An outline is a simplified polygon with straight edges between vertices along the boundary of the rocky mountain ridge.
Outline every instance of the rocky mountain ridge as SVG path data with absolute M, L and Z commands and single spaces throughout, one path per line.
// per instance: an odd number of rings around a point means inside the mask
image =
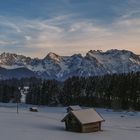
M 94 51 L 96 50 L 90 50 L 84 57 L 80 54 L 75 54 L 71 56 L 60 56 L 56 54 L 51 52 L 49 53 L 42 59 L 26 57 L 26 56 L 9 53 L 2 53 L 0 56 L 0 79 L 16 78 L 29 77 L 35 76 L 38 77 L 46 79 L 51 79 L 64 80 L 72 76 L 84 76 L 84 77 L 101 75 L 119 73 L 117 74 L 122 73 L 135 72 L 140 71 L 140 56 L 130 51 L 125 50 L 121 50 L 114 49 L 104 52 L 100 50 Z M 26 71 L 25 73 L 23 72 Z

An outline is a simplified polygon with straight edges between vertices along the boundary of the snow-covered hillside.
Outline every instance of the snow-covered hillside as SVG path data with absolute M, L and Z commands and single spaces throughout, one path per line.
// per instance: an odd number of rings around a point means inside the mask
M 74 76 L 86 76 L 84 77 L 91 76 L 109 74 L 118 73 L 122 73 L 135 72 L 140 71 L 140 57 L 132 52 L 125 50 L 119 50 L 113 49 L 115 50 L 109 50 L 105 52 L 98 50 L 97 51 L 93 50 L 89 51 L 86 55 L 87 56 L 83 56 L 80 54 L 75 54 L 71 56 L 60 56 L 54 53 L 49 53 L 45 58 L 41 59 L 36 58 L 34 59 L 21 55 L 6 53 L 1 54 L 0 57 L 0 78 L 3 79 L 7 79 L 12 77 L 19 78 L 26 77 L 30 77 L 34 76 L 47 79 L 52 79 L 63 80 L 69 77 Z M 26 71 L 26 74 L 23 72 Z M 10 76 L 8 75 L 10 72 Z
M 99 111 L 106 121 L 103 124 L 103 128 L 102 126 L 103 131 L 99 132 L 87 133 L 77 133 L 69 132 L 65 131 L 64 126 L 65 125 L 59 121 L 64 117 L 66 111 L 65 108 L 61 107 L 39 107 L 39 112 L 30 112 L 28 111 L 29 105 L 24 105 L 20 106 L 19 114 L 17 116 L 16 111 L 16 105 L 14 104 L 2 104 L 1 102 L 0 107 L 0 139 L 3 140 L 47 140 L 45 139 L 52 140 L 94 140 L 92 139 L 99 140 L 116 140 L 120 139 L 133 140 L 139 140 L 140 136 L 140 113 L 136 112 L 137 113 L 129 112 L 114 112 L 110 110 L 101 109 L 97 109 L 98 113 Z

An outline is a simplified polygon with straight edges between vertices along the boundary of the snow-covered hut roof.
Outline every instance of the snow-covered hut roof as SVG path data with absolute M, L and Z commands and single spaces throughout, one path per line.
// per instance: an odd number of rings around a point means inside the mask
M 100 122 L 104 121 L 104 120 L 100 114 L 96 112 L 93 108 L 89 108 L 91 109 L 84 109 L 72 111 L 70 113 L 66 115 L 62 121 L 62 122 L 66 120 L 65 119 L 69 116 L 69 114 L 73 114 L 81 124 L 87 124 L 95 122 Z

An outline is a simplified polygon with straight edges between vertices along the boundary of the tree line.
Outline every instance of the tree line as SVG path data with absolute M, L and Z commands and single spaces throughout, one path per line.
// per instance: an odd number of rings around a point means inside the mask
M 16 78 L 12 79 L 4 80 L 0 80 L 0 102 L 6 103 L 13 102 L 18 102 L 16 101 L 20 102 L 21 95 L 20 90 L 19 88 L 23 88 L 25 85 L 28 86 L 32 83 L 37 84 L 39 84 L 41 81 L 41 79 L 37 79 L 33 77 L 31 78 L 23 78 L 19 80 L 20 79 L 14 79 Z
M 138 73 L 118 74 L 108 75 L 102 76 L 86 77 L 71 77 L 64 81 L 49 80 L 45 80 L 37 79 L 36 78 L 16 80 L 14 79 L 9 82 L 9 81 L 4 82 L 0 82 L 0 101 L 3 101 L 4 96 L 9 96 L 7 97 L 14 96 L 13 95 L 20 85 L 21 86 L 29 85 L 29 91 L 26 96 L 26 104 L 45 105 L 54 106 L 61 105 L 63 106 L 74 105 L 78 104 L 82 106 L 100 107 L 118 109 L 127 109 L 131 108 L 136 110 L 140 110 L 140 72 L 136 72 Z M 13 90 L 13 85 L 16 90 Z
M 138 71 L 137 73 L 121 74 L 117 75 L 117 74 L 112 75 L 98 76 L 85 78 L 83 77 L 72 77 L 68 79 L 63 82 L 59 82 L 55 80 L 45 80 L 39 84 L 37 85 L 31 85 L 29 92 L 26 97 L 26 103 L 40 105 L 61 105 L 65 106 L 70 105 L 74 105 L 78 104 L 82 106 L 86 106 L 103 107 L 117 109 L 127 109 L 132 108 L 136 110 L 140 110 L 140 74 Z
M 6 85 L 2 84 L 0 84 L 0 102 L 9 103 L 11 101 L 12 102 L 16 102 L 20 100 L 20 96 L 21 96 L 19 91 L 17 87 L 13 86 Z

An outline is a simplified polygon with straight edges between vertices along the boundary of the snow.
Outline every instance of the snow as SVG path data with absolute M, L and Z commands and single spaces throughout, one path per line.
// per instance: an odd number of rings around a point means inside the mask
M 132 58 L 129 58 L 129 59 L 132 63 L 140 65 L 140 62 L 139 61 Z
M 67 71 L 68 71 L 68 67 L 65 63 L 65 61 L 64 63 L 63 61 L 59 63 L 59 65 L 61 69 L 61 71 L 57 74 L 55 75 L 58 77 L 63 77 L 64 72 Z
M 27 66 L 28 69 L 33 71 L 36 72 L 45 72 L 46 71 L 44 67 L 43 68 L 42 64 L 39 64 L 34 66 L 28 65 Z
M 51 52 L 46 56 L 54 60 L 59 62 L 61 59 L 62 58 L 58 55 L 52 52 Z
M 14 69 L 23 67 L 28 69 L 32 71 L 36 76 L 41 78 L 42 77 L 48 79 L 46 78 L 52 79 L 63 80 L 69 77 L 77 75 L 86 77 L 88 76 L 92 76 L 108 74 L 119 73 L 126 73 L 130 72 L 135 71 L 135 72 L 140 71 L 140 57 L 137 55 L 129 51 L 112 49 L 105 52 L 100 51 L 102 50 L 92 51 L 92 50 L 87 53 L 85 57 L 80 54 L 75 54 L 71 56 L 60 56 L 54 53 L 50 52 L 45 58 L 41 59 L 34 58 L 34 59 L 25 56 L 7 53 L 4 53 L 0 55 L 0 67 L 2 67 L 8 69 Z
M 97 59 L 99 63 L 103 65 L 106 70 L 107 70 L 109 74 L 112 73 L 127 73 L 131 71 L 139 71 L 140 60 L 136 57 L 138 56 L 136 54 L 135 57 L 132 57 L 131 54 L 133 52 L 127 51 L 121 50 L 123 51 L 117 50 L 110 50 L 105 52 L 97 51 L 89 51 L 86 55 Z
M 23 93 L 21 93 L 21 99 L 20 99 L 22 103 L 25 103 L 26 99 L 26 95 Z
M 128 113 L 130 112 L 114 112 L 111 110 L 99 109 L 95 109 L 99 112 L 100 112 L 103 117 L 106 121 L 103 124 L 103 128 L 102 126 L 103 131 L 90 133 L 77 133 L 69 132 L 65 131 L 65 125 L 59 121 L 66 115 L 66 108 L 60 107 L 48 107 L 44 106 L 44 107 L 40 106 L 38 107 L 39 111 L 40 112 L 30 112 L 29 109 L 30 105 L 20 105 L 19 114 L 16 114 L 16 104 L 2 104 L 1 102 L 0 107 L 0 139 L 3 140 L 17 140 L 47 140 L 45 139 L 52 140 L 95 140 L 116 140 L 120 139 L 133 140 L 138 140 L 140 137 L 140 112 L 135 112 L 137 113 L 131 112 L 133 116 Z
M 77 119 L 83 124 L 86 124 L 94 122 L 100 122 L 105 120 L 95 111 L 95 110 L 91 108 L 92 109 L 88 109 L 76 110 L 72 111 L 72 112 Z
M 2 68 L 9 69 L 10 70 L 11 69 L 24 68 L 24 66 L 14 65 L 8 65 L 10 66 L 6 65 L 0 65 Z

